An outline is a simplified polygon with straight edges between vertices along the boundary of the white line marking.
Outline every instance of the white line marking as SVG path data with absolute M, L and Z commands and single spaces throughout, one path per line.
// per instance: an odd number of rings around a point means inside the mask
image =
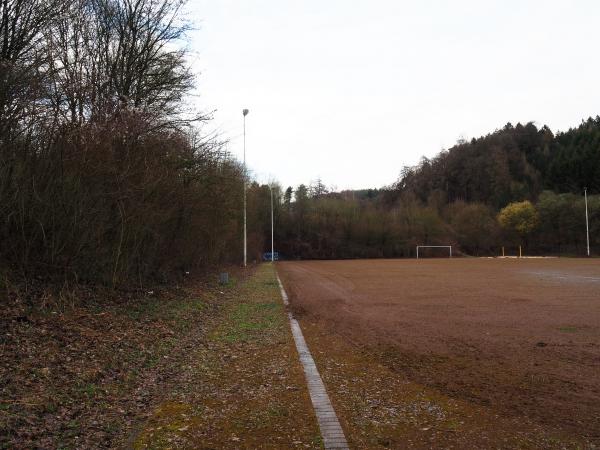
M 349 448 L 342 429 L 336 415 L 314 361 L 305 340 L 299 324 L 290 311 L 288 311 L 288 316 L 293 336 L 304 372 L 314 410 L 317 418 L 325 449 L 342 449 L 348 450 Z M 276 273 L 284 305 L 289 307 L 289 300 L 278 274 Z

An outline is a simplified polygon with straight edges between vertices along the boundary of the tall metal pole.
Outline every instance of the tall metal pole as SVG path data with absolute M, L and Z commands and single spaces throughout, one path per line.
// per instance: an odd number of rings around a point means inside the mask
M 586 231 L 587 251 L 587 255 L 589 258 L 590 254 L 590 250 L 589 229 L 588 212 L 587 193 L 587 189 L 588 188 L 584 187 L 585 208 L 586 226 Z
M 273 190 L 271 185 L 269 185 L 271 196 L 271 250 L 272 262 L 274 262 L 274 218 L 273 197 Z
M 246 161 L 246 127 L 245 122 L 246 116 L 250 110 L 246 109 L 243 109 L 243 163 L 244 167 L 243 182 L 243 247 L 244 245 L 243 254 L 243 264 L 245 268 L 247 265 L 247 213 L 246 190 L 246 178 L 247 174 Z

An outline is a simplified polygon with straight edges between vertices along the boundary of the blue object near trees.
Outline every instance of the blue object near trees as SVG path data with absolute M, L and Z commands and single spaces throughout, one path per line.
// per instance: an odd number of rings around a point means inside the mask
M 272 258 L 272 256 L 271 252 L 265 252 L 263 255 L 263 260 L 266 261 L 271 261 L 272 259 L 276 261 L 279 260 L 279 253 L 277 252 L 273 252 L 274 258 Z

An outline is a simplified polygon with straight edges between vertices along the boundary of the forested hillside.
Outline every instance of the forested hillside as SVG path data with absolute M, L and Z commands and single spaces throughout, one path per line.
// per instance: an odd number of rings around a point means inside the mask
M 582 193 L 585 186 L 591 192 L 600 192 L 600 117 L 588 119 L 577 128 L 556 135 L 547 127 L 538 128 L 532 123 L 514 126 L 508 124 L 502 129 L 483 137 L 460 143 L 430 160 L 424 158 L 418 166 L 404 169 L 395 187 L 398 192 L 412 192 L 425 203 L 431 195 L 440 196 L 448 203 L 458 200 L 469 202 L 483 202 L 498 209 L 512 201 L 526 199 L 535 200 L 544 189 L 560 193 Z
M 537 128 L 533 123 L 506 126 L 484 137 L 461 142 L 431 159 L 424 158 L 417 166 L 404 168 L 398 181 L 392 186 L 384 189 L 336 193 L 328 193 L 320 181 L 311 187 L 299 186 L 295 192 L 295 202 L 290 202 L 293 188 L 288 188 L 279 218 L 279 247 L 287 257 L 332 258 L 411 256 L 418 244 L 454 244 L 463 254 L 486 255 L 499 254 L 502 246 L 515 255 L 517 245 L 523 245 L 527 253 L 584 255 L 586 245 L 584 187 L 588 189 L 590 231 L 592 252 L 598 253 L 600 224 L 600 117 L 582 122 L 579 127 L 555 135 L 548 127 Z

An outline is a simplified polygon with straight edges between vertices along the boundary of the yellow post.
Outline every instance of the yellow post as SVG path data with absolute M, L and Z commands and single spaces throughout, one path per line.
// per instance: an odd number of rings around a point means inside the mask
M 523 257 L 522 256 L 522 249 L 520 245 L 519 247 L 519 258 Z

